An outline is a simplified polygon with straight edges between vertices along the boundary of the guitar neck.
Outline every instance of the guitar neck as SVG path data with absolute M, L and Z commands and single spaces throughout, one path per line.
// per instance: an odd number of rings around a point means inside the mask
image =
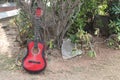
M 39 37 L 40 39 L 39 33 L 39 29 L 40 25 L 39 27 L 39 21 L 37 20 L 40 20 L 36 18 L 33 20 L 35 20 L 34 24 L 35 22 L 34 29 L 34 48 L 38 48 L 38 42 L 40 41 Z

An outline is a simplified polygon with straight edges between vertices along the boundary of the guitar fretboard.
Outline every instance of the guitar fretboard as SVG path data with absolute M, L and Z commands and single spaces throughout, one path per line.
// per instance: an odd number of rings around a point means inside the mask
M 40 40 L 39 29 L 40 31 L 39 18 L 36 18 L 35 16 L 34 21 L 34 48 L 38 48 L 38 45 L 37 45 Z

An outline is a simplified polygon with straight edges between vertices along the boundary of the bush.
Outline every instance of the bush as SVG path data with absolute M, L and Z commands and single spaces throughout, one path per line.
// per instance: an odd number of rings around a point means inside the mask
M 120 43 L 120 1 L 118 0 L 113 0 L 115 1 L 111 1 L 109 4 L 108 10 L 111 20 L 110 19 L 109 29 L 109 33 L 112 37 L 110 37 L 108 41 L 108 45 L 111 47 L 118 48 L 120 49 L 120 45 L 119 47 Z M 112 3 L 112 4 L 111 5 L 111 3 Z M 113 36 L 113 35 L 114 35 L 115 36 Z
M 85 32 L 86 34 L 89 33 L 94 33 L 94 31 L 96 28 L 94 30 L 94 23 L 96 19 L 95 16 L 97 15 L 101 15 L 99 14 L 103 15 L 107 15 L 107 12 L 106 14 L 105 10 L 107 7 L 107 0 L 102 1 L 100 0 L 83 0 L 84 2 L 81 7 L 80 11 L 76 18 L 75 17 L 74 22 L 71 27 L 68 31 L 67 33 L 68 37 L 70 37 L 74 43 L 76 38 L 77 39 L 79 39 L 75 36 L 81 31 L 81 34 L 83 31 L 83 35 Z M 104 27 L 102 22 L 104 21 L 100 21 L 102 19 L 99 19 L 99 21 L 97 24 L 100 26 L 97 26 L 97 29 L 99 27 L 100 30 L 102 26 L 103 27 Z
M 40 27 L 42 31 L 39 31 L 42 36 L 41 39 L 46 43 L 52 40 L 55 44 L 57 48 L 60 48 L 61 47 L 63 38 L 65 38 L 65 35 L 69 28 L 73 22 L 72 18 L 77 15 L 80 9 L 82 3 L 81 1 L 83 0 L 68 0 L 70 1 L 64 0 L 56 0 L 58 1 L 54 0 L 30 0 L 31 2 L 28 1 L 18 0 L 18 3 L 22 11 L 22 12 L 27 14 L 28 21 L 26 21 L 26 22 L 30 22 L 32 27 L 34 27 L 35 26 L 34 21 L 34 13 L 36 6 L 41 7 L 43 9 L 43 13 L 44 13 L 42 17 L 40 17 L 40 22 L 39 20 Z M 24 20 L 23 22 L 19 22 L 18 20 L 18 23 L 21 29 L 23 30 L 24 28 L 24 26 L 22 26 L 19 24 L 24 23 Z M 27 37 L 25 35 L 21 35 L 25 38 Z M 28 32 L 26 35 L 30 35 Z M 23 17 L 26 18 L 26 16 Z M 50 3 L 49 5 L 47 4 Z M 28 30 L 27 27 L 26 29 Z
M 110 30 L 110 34 L 116 34 L 120 33 L 120 0 L 117 4 L 117 2 L 113 3 L 111 7 L 109 7 L 109 12 L 111 16 L 110 25 L 109 23 Z

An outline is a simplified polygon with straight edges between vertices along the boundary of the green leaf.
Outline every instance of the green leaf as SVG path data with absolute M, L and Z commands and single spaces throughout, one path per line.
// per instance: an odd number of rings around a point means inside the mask
M 91 50 L 88 52 L 88 56 L 92 57 L 96 57 L 96 52 Z
M 120 36 L 117 37 L 120 42 Z

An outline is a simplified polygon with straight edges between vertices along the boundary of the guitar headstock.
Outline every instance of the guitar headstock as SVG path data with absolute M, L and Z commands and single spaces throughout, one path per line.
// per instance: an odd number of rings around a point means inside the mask
M 37 17 L 41 17 L 43 14 L 43 10 L 39 7 L 37 7 L 35 13 L 36 18 Z

